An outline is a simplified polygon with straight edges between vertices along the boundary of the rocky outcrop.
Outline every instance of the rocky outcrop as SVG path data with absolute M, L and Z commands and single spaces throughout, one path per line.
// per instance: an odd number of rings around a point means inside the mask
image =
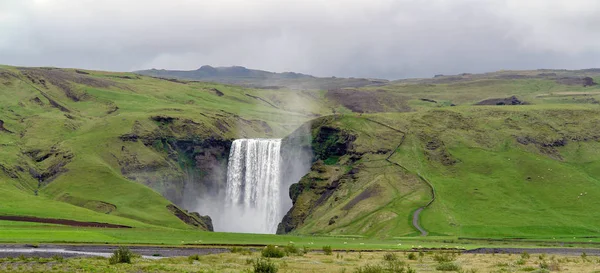
M 0 120 L 0 132 L 13 133 L 13 132 L 9 130 L 4 127 L 4 121 L 2 120 Z
M 171 137 L 159 137 L 153 140 L 147 136 L 132 134 L 121 135 L 120 139 L 125 142 L 142 140 L 146 146 L 151 147 L 157 151 L 166 155 L 165 161 L 145 161 L 124 145 L 119 154 L 113 154 L 121 168 L 121 173 L 129 179 L 139 182 L 154 189 L 176 205 L 188 208 L 187 205 L 195 203 L 197 198 L 202 194 L 218 193 L 225 185 L 226 181 L 227 161 L 232 141 L 212 138 L 202 139 L 175 139 Z
M 209 231 L 214 231 L 211 218 L 208 216 L 201 216 L 197 213 L 193 212 L 188 214 L 188 212 L 181 209 L 174 205 L 170 204 L 166 208 L 173 213 L 177 217 L 185 223 L 189 225 L 203 229 Z
M 353 144 L 357 137 L 350 133 L 328 125 L 332 118 L 328 117 L 315 120 L 310 124 L 306 124 L 297 130 L 282 142 L 282 179 L 296 180 L 289 187 L 289 193 L 293 206 L 285 215 L 278 227 L 277 234 L 289 233 L 299 227 L 310 214 L 312 210 L 324 203 L 346 179 L 342 179 L 345 173 L 340 172 L 340 168 L 328 165 L 326 163 L 352 152 Z
M 443 141 L 436 137 L 429 135 L 424 134 L 420 134 L 419 138 L 424 145 L 424 152 L 428 160 L 432 162 L 438 162 L 445 166 L 450 166 L 455 164 L 459 161 L 453 157 L 448 151 Z
M 512 96 L 508 98 L 499 98 L 483 100 L 483 101 L 477 103 L 476 105 L 520 105 L 529 104 L 520 100 L 515 96 Z
M 586 87 L 591 86 L 597 85 L 593 78 L 589 77 L 564 77 L 556 79 L 558 80 L 555 81 L 560 84 L 567 85 L 574 85 Z

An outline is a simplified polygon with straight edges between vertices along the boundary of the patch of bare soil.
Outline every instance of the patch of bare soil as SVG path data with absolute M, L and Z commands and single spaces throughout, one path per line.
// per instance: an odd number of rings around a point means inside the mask
M 574 85 L 583 86 L 585 87 L 597 85 L 597 83 L 590 77 L 564 77 L 556 79 L 558 80 L 555 81 L 560 84 L 567 85 Z
M 0 216 L 0 220 L 12 221 L 29 222 L 41 223 L 54 224 L 65 225 L 79 227 L 88 227 L 111 228 L 131 228 L 133 227 L 123 225 L 119 225 L 106 223 L 92 222 L 84 222 L 72 220 L 63 219 L 45 218 L 41 218 L 29 216 Z
M 484 100 L 474 105 L 525 105 L 529 103 L 519 100 L 516 96 L 512 96 L 508 98 L 497 98 Z
M 326 95 L 326 98 L 330 100 L 338 103 L 355 112 L 361 113 L 392 112 L 402 112 L 411 111 L 407 104 L 408 98 L 401 95 L 386 91 L 387 90 L 368 91 L 364 91 L 353 89 L 337 89 L 333 90 L 329 90 Z
M 376 186 L 371 186 L 366 189 L 345 205 L 342 209 L 345 210 L 349 210 L 351 209 L 361 201 L 365 200 L 369 198 L 374 197 L 378 195 L 380 191 L 380 189 L 375 185 Z

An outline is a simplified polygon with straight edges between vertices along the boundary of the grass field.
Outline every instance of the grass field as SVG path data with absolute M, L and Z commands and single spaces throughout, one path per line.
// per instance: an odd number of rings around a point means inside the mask
M 600 268 L 600 260 L 596 257 L 590 256 L 530 254 L 467 254 L 406 252 L 336 252 L 331 255 L 315 252 L 309 252 L 302 255 L 296 255 L 275 259 L 264 260 L 282 273 L 287 272 L 430 272 L 441 272 L 445 271 L 462 272 L 552 272 L 558 271 L 577 272 L 598 272 Z M 0 258 L 0 272 L 160 272 L 254 272 L 254 263 L 260 259 L 260 253 L 254 253 L 230 253 L 151 260 L 134 258 L 131 264 L 122 264 L 110 265 L 107 258 L 75 258 L 71 259 L 49 258 Z

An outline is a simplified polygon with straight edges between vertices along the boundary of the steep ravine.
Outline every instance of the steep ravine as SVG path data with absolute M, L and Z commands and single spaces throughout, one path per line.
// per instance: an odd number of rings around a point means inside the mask
M 210 216 L 201 216 L 202 211 L 193 212 L 198 206 L 200 196 L 216 195 L 224 189 L 226 182 L 227 162 L 232 140 L 215 137 L 189 137 L 194 134 L 193 128 L 181 131 L 173 130 L 179 121 L 166 117 L 152 117 L 152 121 L 159 122 L 163 125 L 151 130 L 145 129 L 144 121 L 136 122 L 131 132 L 120 136 L 122 143 L 121 150 L 110 154 L 118 162 L 122 174 L 130 180 L 141 183 L 155 190 L 175 205 L 168 208 L 171 212 L 187 224 L 212 230 L 212 221 Z

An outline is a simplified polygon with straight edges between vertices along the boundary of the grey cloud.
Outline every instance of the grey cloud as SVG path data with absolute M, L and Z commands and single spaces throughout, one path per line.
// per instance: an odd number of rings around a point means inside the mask
M 0 63 L 17 65 L 74 67 L 123 71 L 148 68 L 195 69 L 202 65 L 238 65 L 274 71 L 293 71 L 325 76 L 351 76 L 391 78 L 426 77 L 438 74 L 493 71 L 501 69 L 584 68 L 597 66 L 600 61 L 600 4 L 594 0 L 532 0 L 528 1 L 514 0 L 325 0 L 231 0 L 211 1 L 173 0 L 169 1 L 65 0 L 3 0 L 0 4 Z

